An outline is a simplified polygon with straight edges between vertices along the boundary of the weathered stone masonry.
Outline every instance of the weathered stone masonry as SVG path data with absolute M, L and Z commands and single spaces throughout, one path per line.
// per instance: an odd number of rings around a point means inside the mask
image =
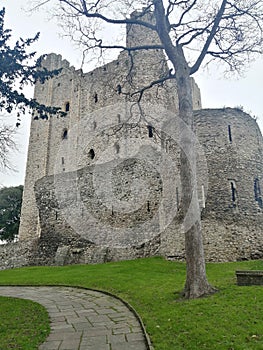
M 65 118 L 52 117 L 47 120 L 38 120 L 37 114 L 32 120 L 20 231 L 20 242 L 15 245 L 0 247 L 0 266 L 9 267 L 33 264 L 56 264 L 100 262 L 158 255 L 176 259 L 184 259 L 184 237 L 176 216 L 182 191 L 180 183 L 180 154 L 178 108 L 176 85 L 172 80 L 146 91 L 139 106 L 135 103 L 137 96 L 131 93 L 159 78 L 167 71 L 162 51 L 145 51 L 132 54 L 134 69 L 130 71 L 131 61 L 127 53 L 121 52 L 117 60 L 86 74 L 70 66 L 60 55 L 49 54 L 43 63 L 48 69 L 63 68 L 61 74 L 43 84 L 36 84 L 35 97 L 39 102 L 62 107 L 68 113 Z M 199 204 L 201 211 L 206 258 L 210 261 L 228 261 L 263 257 L 262 218 L 262 200 L 263 146 L 261 134 L 255 120 L 241 110 L 227 108 L 202 111 L 200 92 L 193 79 L 193 98 L 195 113 L 195 132 L 199 142 L 197 163 Z M 131 46 L 141 43 L 155 42 L 149 31 L 136 26 L 127 27 L 127 44 Z M 19 258 L 10 258 L 10 253 Z

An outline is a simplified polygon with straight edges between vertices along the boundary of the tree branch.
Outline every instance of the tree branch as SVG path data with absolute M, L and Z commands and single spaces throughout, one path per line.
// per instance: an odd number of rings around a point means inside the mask
M 183 19 L 187 13 L 189 13 L 196 4 L 197 2 L 197 0 L 194 0 L 186 10 L 182 13 L 178 22 L 178 23 L 171 25 L 171 28 L 175 28 L 174 29 L 180 26 L 181 26 Z
M 82 6 L 82 10 L 80 9 L 76 6 L 70 1 L 66 0 L 58 0 L 62 3 L 65 3 L 79 13 L 80 13 L 84 15 L 88 18 L 96 18 L 101 20 L 107 23 L 116 24 L 135 24 L 143 26 L 153 30 L 156 31 L 156 26 L 150 23 L 141 20 L 124 18 L 126 19 L 115 19 L 109 18 L 97 12 L 90 13 L 88 9 L 87 10 L 86 2 L 85 0 L 81 0 Z
M 150 89 L 154 86 L 163 84 L 164 82 L 168 80 L 175 79 L 175 75 L 172 74 L 170 69 L 169 72 L 168 76 L 160 78 L 160 79 L 153 81 L 148 85 L 132 93 L 131 96 L 132 97 L 139 94 L 139 97 L 137 102 L 140 103 L 143 95 L 145 91 Z
M 224 13 L 227 2 L 227 0 L 223 0 L 221 4 L 221 6 L 218 12 L 214 21 L 214 23 L 209 36 L 208 37 L 204 46 L 197 60 L 190 70 L 190 75 L 194 74 L 200 67 L 204 59 L 210 45 L 217 31 L 219 24 Z

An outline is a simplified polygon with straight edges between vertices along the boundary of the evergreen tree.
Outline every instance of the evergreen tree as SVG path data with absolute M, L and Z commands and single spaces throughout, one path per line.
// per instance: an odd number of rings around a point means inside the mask
M 15 187 L 5 187 L 0 190 L 0 240 L 13 241 L 17 237 L 18 233 L 19 226 L 20 220 L 20 215 L 22 200 L 23 186 L 22 185 Z
M 5 29 L 4 26 L 5 8 L 0 11 L 0 112 L 7 111 L 9 114 L 15 110 L 17 113 L 17 126 L 19 126 L 21 121 L 21 114 L 25 114 L 26 110 L 29 109 L 36 112 L 40 118 L 47 119 L 48 115 L 57 114 L 64 115 L 64 113 L 57 107 L 46 106 L 39 103 L 33 98 L 27 98 L 22 91 L 25 85 L 34 84 L 38 81 L 42 82 L 60 73 L 60 70 L 49 71 L 41 66 L 41 62 L 45 56 L 42 56 L 36 59 L 35 60 L 36 52 L 27 52 L 30 45 L 37 41 L 39 37 L 39 33 L 36 34 L 34 38 L 23 39 L 21 38 L 11 47 L 9 43 L 12 37 L 10 29 Z

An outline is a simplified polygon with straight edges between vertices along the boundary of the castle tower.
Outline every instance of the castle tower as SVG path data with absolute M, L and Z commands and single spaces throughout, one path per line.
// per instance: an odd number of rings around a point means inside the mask
M 75 170 L 72 166 L 76 166 L 76 162 L 71 162 L 70 157 L 74 157 L 81 138 L 76 135 L 76 126 L 80 120 L 86 119 L 86 123 L 92 125 L 96 128 L 97 121 L 89 117 L 90 113 L 105 107 L 127 101 L 127 95 L 137 87 L 143 86 L 160 76 L 167 69 L 162 51 L 157 49 L 133 53 L 133 63 L 126 51 L 121 52 L 117 60 L 98 68 L 93 71 L 83 74 L 81 70 L 77 71 L 65 60 L 59 55 L 49 54 L 43 62 L 43 66 L 50 70 L 62 68 L 62 73 L 42 84 L 36 83 L 34 97 L 41 103 L 62 108 L 67 114 L 65 118 L 50 117 L 46 120 L 38 119 L 37 114 L 32 118 L 23 199 L 21 213 L 21 219 L 19 231 L 19 240 L 31 239 L 40 235 L 39 218 L 35 197 L 34 186 L 37 180 L 55 173 L 61 173 Z M 153 44 L 157 39 L 154 32 L 137 25 L 127 26 L 127 46 Z M 167 82 L 165 89 L 160 90 L 159 94 L 160 104 L 164 105 L 176 112 L 177 106 L 176 88 L 174 84 Z M 73 126 L 75 130 L 76 144 L 71 148 L 72 153 L 64 155 L 60 153 L 61 143 L 66 141 Z M 147 103 L 157 95 L 157 87 L 145 93 L 144 99 Z M 113 123 L 121 122 L 118 115 L 109 117 Z M 130 64 L 134 64 L 135 69 L 129 78 Z M 123 94 L 117 92 L 121 87 Z M 82 130 L 78 130 L 81 136 Z M 199 94 L 196 99 L 200 100 Z M 86 165 L 82 163 L 78 166 Z
M 48 80 L 43 84 L 37 82 L 35 86 L 34 97 L 38 102 L 46 105 L 59 107 L 67 113 L 67 117 L 61 118 L 54 116 L 44 119 L 38 118 L 37 114 L 32 117 L 28 152 L 26 173 L 21 213 L 21 219 L 19 231 L 19 240 L 25 240 L 34 238 L 40 235 L 38 210 L 36 204 L 34 189 L 35 182 L 39 179 L 45 176 L 54 174 L 54 168 L 57 149 L 62 139 L 67 137 L 67 133 L 70 126 L 70 122 L 77 118 L 78 110 L 78 106 L 72 106 L 71 101 L 73 100 L 74 84 L 78 85 L 78 79 L 80 72 L 76 73 L 74 68 L 70 67 L 68 62 L 62 59 L 61 55 L 51 54 L 44 59 L 42 65 L 49 70 L 53 70 L 63 68 L 63 73 L 56 77 Z M 61 164 L 61 171 L 65 170 L 64 164 Z M 73 101 L 78 104 L 78 98 Z M 73 79 L 74 76 L 78 78 Z

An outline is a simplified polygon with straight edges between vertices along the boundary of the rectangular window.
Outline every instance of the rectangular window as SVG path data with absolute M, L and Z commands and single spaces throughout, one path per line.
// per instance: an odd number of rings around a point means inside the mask
M 153 127 L 150 125 L 147 126 L 148 130 L 148 134 L 149 138 L 152 138 L 153 136 Z

